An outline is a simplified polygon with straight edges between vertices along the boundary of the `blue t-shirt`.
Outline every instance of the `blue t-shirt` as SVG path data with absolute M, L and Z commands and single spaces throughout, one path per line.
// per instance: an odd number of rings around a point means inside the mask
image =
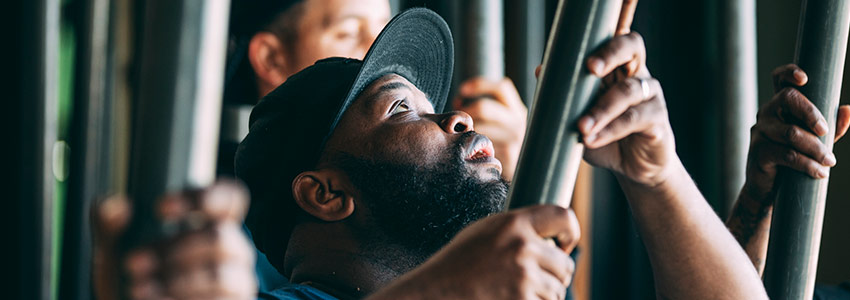
M 307 285 L 288 283 L 276 284 L 281 280 L 287 280 L 275 272 L 272 280 L 265 278 L 263 272 L 260 272 L 258 267 L 258 276 L 260 283 L 260 288 L 258 294 L 258 299 L 271 300 L 338 300 L 338 299 L 314 287 Z M 567 289 L 565 300 L 573 300 L 571 284 Z M 577 261 L 579 252 L 577 247 L 571 254 L 572 258 Z M 266 258 L 258 250 L 258 260 Z M 272 286 L 277 287 L 272 289 Z
M 338 299 L 322 291 L 311 286 L 298 284 L 286 284 L 270 291 L 260 291 L 258 295 L 258 299 L 271 300 L 336 300 Z

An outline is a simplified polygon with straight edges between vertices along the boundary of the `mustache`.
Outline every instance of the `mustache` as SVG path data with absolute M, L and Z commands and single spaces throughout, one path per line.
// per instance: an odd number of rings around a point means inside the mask
M 476 136 L 481 135 L 474 131 L 467 131 L 469 132 L 462 133 L 453 143 L 451 147 L 449 155 L 452 160 L 458 163 L 464 163 L 464 146 L 468 140 Z

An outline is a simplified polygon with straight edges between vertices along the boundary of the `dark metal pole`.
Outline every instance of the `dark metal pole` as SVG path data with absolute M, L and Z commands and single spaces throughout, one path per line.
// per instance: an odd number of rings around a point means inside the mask
M 53 148 L 57 141 L 58 121 L 57 110 L 58 94 L 59 0 L 34 0 L 5 2 L 2 20 L 10 38 L 6 47 L 10 54 L 3 69 L 10 75 L 3 81 L 10 85 L 4 88 L 6 99 L 0 120 L 9 139 L 3 148 L 12 153 L 2 156 L 6 176 L 2 179 L 4 204 L 2 222 L 7 234 L 5 248 L 9 250 L 3 257 L 5 274 L 4 280 L 8 285 L 3 298 L 53 300 L 52 255 L 54 196 Z
M 151 238 L 159 231 L 150 224 L 155 224 L 152 210 L 154 201 L 164 193 L 210 185 L 214 181 L 221 105 L 221 95 L 224 67 L 229 1 L 151 0 L 146 3 L 145 26 L 141 47 L 140 68 L 133 139 L 132 144 L 129 195 L 134 202 L 134 217 L 125 247 Z
M 71 150 L 70 172 L 68 183 L 62 242 L 59 295 L 60 299 L 91 299 L 91 248 L 92 240 L 89 213 L 92 201 L 98 196 L 104 196 L 111 191 L 111 164 L 112 93 L 113 75 L 112 71 L 111 22 L 111 6 L 108 0 L 91 0 L 78 2 L 79 9 L 75 15 L 79 40 L 76 57 L 77 65 L 75 77 L 74 106 L 69 143 Z
M 508 77 L 512 79 L 527 106 L 533 98 L 537 82 L 534 72 L 535 68 L 541 63 L 546 42 L 545 18 L 545 1 L 506 0 L 505 5 L 505 18 L 504 22 L 505 38 L 505 71 Z
M 718 2 L 720 19 L 718 43 L 720 49 L 719 92 L 721 104 L 721 142 L 722 150 L 721 181 L 722 197 L 716 210 L 724 217 L 728 215 L 745 181 L 745 169 L 750 133 L 749 129 L 754 125 L 757 108 L 756 41 L 756 0 L 724 0 Z
M 501 80 L 504 76 L 504 58 L 503 7 L 502 0 L 469 0 L 459 2 L 461 14 L 463 18 L 460 22 L 464 37 L 460 41 L 459 49 L 463 52 L 461 63 L 461 81 L 478 75 L 490 80 Z
M 781 169 L 777 175 L 775 200 L 764 280 L 768 295 L 773 299 L 811 299 L 813 294 L 827 189 L 828 179 L 814 179 L 805 174 L 787 169 Z M 842 80 L 850 25 L 850 2 L 843 0 L 816 0 L 803 2 L 795 58 L 796 64 L 808 73 L 809 83 L 800 89 L 818 108 L 825 116 L 831 132 L 820 138 L 831 152 Z
M 561 1 L 559 5 L 544 55 L 543 67 L 534 102 L 531 108 L 531 117 L 508 199 L 508 209 L 536 204 L 553 203 L 566 207 L 570 203 L 557 203 L 560 195 L 571 195 L 583 152 L 583 146 L 578 142 L 579 134 L 576 127 L 576 121 L 585 111 L 599 84 L 599 79 L 589 73 L 585 66 L 588 55 L 614 34 L 622 1 L 611 0 Z

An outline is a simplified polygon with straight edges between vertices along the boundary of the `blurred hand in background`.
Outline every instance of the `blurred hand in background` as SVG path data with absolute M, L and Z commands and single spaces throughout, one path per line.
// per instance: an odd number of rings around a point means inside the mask
M 247 192 L 235 182 L 220 182 L 204 190 L 165 195 L 158 202 L 155 211 L 165 236 L 151 244 L 138 246 L 124 254 L 119 247 L 132 215 L 132 210 L 128 199 L 118 196 L 111 197 L 99 203 L 93 210 L 95 239 L 94 260 L 94 280 L 95 292 L 98 299 L 256 299 L 257 285 L 254 272 L 255 254 L 241 227 L 248 205 Z

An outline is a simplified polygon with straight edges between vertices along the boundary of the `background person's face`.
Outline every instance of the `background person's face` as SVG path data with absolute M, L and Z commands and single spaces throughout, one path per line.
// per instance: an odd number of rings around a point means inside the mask
M 377 36 L 390 19 L 390 8 L 388 0 L 306 0 L 304 14 L 299 23 L 297 44 L 293 48 L 295 52 L 294 63 L 297 71 L 309 66 L 318 60 L 329 57 L 345 57 L 362 59 Z

